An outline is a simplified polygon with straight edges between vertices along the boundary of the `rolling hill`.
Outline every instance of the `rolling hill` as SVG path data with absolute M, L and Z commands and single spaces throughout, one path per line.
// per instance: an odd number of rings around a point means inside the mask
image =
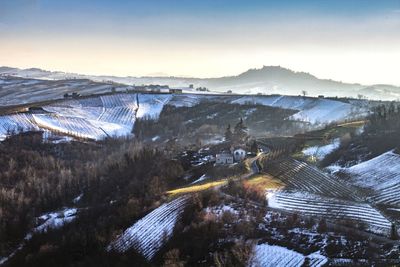
M 41 109 L 0 116 L 0 140 L 13 133 L 40 129 L 61 135 L 88 139 L 99 140 L 109 136 L 123 136 L 131 134 L 136 119 L 146 117 L 157 118 L 165 105 L 193 108 L 202 101 L 224 104 L 240 105 L 253 104 L 293 110 L 294 114 L 284 119 L 299 121 L 308 125 L 321 126 L 333 122 L 339 122 L 364 116 L 368 109 L 362 105 L 362 101 L 356 101 L 349 103 L 338 100 L 295 96 L 258 96 L 212 95 L 174 94 L 117 93 L 113 94 L 105 94 L 79 98 L 55 101 L 41 105 Z M 247 110 L 245 114 L 249 114 L 255 110 Z M 90 91 L 91 86 L 83 88 Z M 205 115 L 213 117 L 211 113 Z
M 324 79 L 320 79 L 308 73 L 301 72 L 297 72 L 278 66 L 265 66 L 259 69 L 251 69 L 235 76 L 231 76 L 216 78 L 196 78 L 174 77 L 133 77 L 99 76 L 60 72 L 55 72 L 43 70 L 36 68 L 22 69 L 7 67 L 0 67 L 0 75 L 8 75 L 25 78 L 46 80 L 79 79 L 87 79 L 98 82 L 111 81 L 128 85 L 155 84 L 169 85 L 173 87 L 186 87 L 192 84 L 196 87 L 204 86 L 213 91 L 220 92 L 224 92 L 231 90 L 236 93 L 247 94 L 254 93 L 275 94 L 298 95 L 304 90 L 311 96 L 323 95 L 328 96 L 351 97 L 357 97 L 361 95 L 370 99 L 383 100 L 396 100 L 400 98 L 400 88 L 392 85 L 370 85 L 352 84 L 336 81 Z

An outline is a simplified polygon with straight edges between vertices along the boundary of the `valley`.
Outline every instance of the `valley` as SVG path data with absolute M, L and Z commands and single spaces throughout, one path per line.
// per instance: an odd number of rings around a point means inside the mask
M 64 220 L 32 211 L 26 220 L 31 223 L 19 222 L 27 230 L 4 237 L 9 246 L 3 248 L 1 263 L 13 265 L 20 263 L 30 250 L 35 250 L 45 242 L 69 247 L 73 243 L 58 240 L 70 231 L 87 232 L 80 223 L 98 221 L 94 229 L 101 232 L 100 247 L 89 252 L 103 261 L 114 261 L 123 255 L 143 265 L 160 264 L 173 255 L 173 261 L 183 261 L 187 264 L 208 263 L 235 264 L 231 261 L 247 262 L 248 266 L 283 264 L 290 266 L 319 266 L 328 265 L 362 263 L 397 263 L 399 225 L 396 177 L 399 164 L 398 155 L 392 150 L 369 160 L 355 164 L 344 160 L 334 163 L 338 158 L 332 154 L 361 138 L 370 132 L 370 112 L 381 105 L 390 108 L 393 103 L 348 99 L 315 98 L 302 96 L 129 92 L 118 91 L 46 102 L 43 106 L 34 102 L 18 112 L 12 107 L 0 117 L 2 142 L 0 147 L 4 152 L 21 146 L 23 153 L 38 153 L 36 157 L 50 156 L 62 166 L 64 175 L 62 189 L 57 194 L 29 189 L 24 185 L 20 195 L 7 189 L 2 193 L 5 206 L 13 207 L 13 197 L 24 197 L 28 203 L 20 212 L 35 206 L 47 214 L 66 206 L 75 213 Z M 207 243 L 206 251 L 215 251 L 213 257 L 206 256 L 202 250 L 184 240 L 187 235 Z M 41 199 L 53 195 L 52 205 L 32 204 L 31 193 Z M 15 168 L 10 160 L 2 179 L 9 179 Z M 232 163 L 218 164 L 217 160 L 222 154 L 233 159 Z M 374 167 L 379 164 L 393 166 L 384 173 Z M 36 265 L 47 260 L 47 254 L 40 254 L 39 258 L 33 260 Z M 24 174 L 10 184 L 31 179 L 23 169 Z M 243 159 L 236 159 L 237 148 L 247 152 Z M 46 180 L 34 183 L 44 186 L 53 179 L 51 173 Z M 7 207 L 1 211 L 7 215 L 5 222 L 13 217 Z M 41 225 L 33 218 L 42 218 L 46 221 Z M 29 229 L 34 221 L 35 229 L 44 229 L 40 231 Z M 277 258 L 267 257 L 272 250 Z M 372 249 L 378 250 L 373 256 L 368 253 Z M 75 162 L 77 157 L 83 159 L 77 166 Z M 24 168 L 32 168 L 28 160 Z M 58 250 L 55 246 L 49 256 Z M 142 172 L 157 167 L 149 173 Z M 60 260 L 66 257 L 58 253 Z M 102 232 L 111 227 L 113 231 Z M 141 180 L 144 174 L 148 180 Z

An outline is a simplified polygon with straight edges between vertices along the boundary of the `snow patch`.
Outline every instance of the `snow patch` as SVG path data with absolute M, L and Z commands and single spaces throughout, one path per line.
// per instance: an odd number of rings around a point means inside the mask
M 206 175 L 207 174 L 203 174 L 202 176 L 190 184 L 195 184 L 200 182 L 208 178 Z
M 60 228 L 65 224 L 72 222 L 76 217 L 77 213 L 77 209 L 75 208 L 64 208 L 66 209 L 60 211 L 47 213 L 39 217 L 38 220 L 40 224 L 34 228 L 33 232 L 36 233 L 45 232 L 49 229 L 56 229 Z
M 250 259 L 249 266 L 252 267 L 257 267 L 261 266 L 266 267 L 271 267 L 282 266 L 293 267 L 302 266 L 306 258 L 301 254 L 292 250 L 290 250 L 284 247 L 273 245 L 265 244 L 261 244 L 255 246 L 253 250 L 254 256 Z
M 172 235 L 174 227 L 185 207 L 188 199 L 188 196 L 182 196 L 160 206 L 138 221 L 129 228 L 125 230 L 123 234 L 110 244 L 107 248 L 108 251 L 113 250 L 120 252 L 124 252 L 132 248 L 142 254 L 146 259 L 151 260 L 157 252 Z
M 307 148 L 302 151 L 303 154 L 310 157 L 315 157 L 319 160 L 321 160 L 323 159 L 329 154 L 340 146 L 340 139 L 334 139 L 331 143 L 323 146 L 312 146 Z
M 299 213 L 309 216 L 323 217 L 324 218 L 334 220 L 344 220 L 357 222 L 365 225 L 367 230 L 376 233 L 386 235 L 390 232 L 391 222 L 387 219 L 379 212 L 369 204 L 341 200 L 303 192 L 280 191 L 268 197 L 268 207 L 285 210 L 290 212 Z

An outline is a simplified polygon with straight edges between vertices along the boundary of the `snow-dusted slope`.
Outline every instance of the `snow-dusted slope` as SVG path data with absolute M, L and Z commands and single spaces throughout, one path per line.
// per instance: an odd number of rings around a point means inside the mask
M 65 93 L 79 92 L 82 95 L 98 94 L 103 93 L 110 92 L 112 88 L 116 88 L 117 91 L 124 91 L 128 87 L 125 85 L 112 84 L 110 83 L 96 82 L 86 79 L 77 79 L 47 80 L 25 79 L 14 77 L 0 77 L 0 106 L 18 105 L 26 103 L 30 103 L 58 99 L 62 99 Z
M 31 114 L 27 113 L 20 115 L 0 117 L 0 139 L 4 139 L 7 133 L 11 131 L 43 128 L 50 131 L 78 137 L 98 140 L 108 136 L 126 136 L 131 134 L 136 118 L 158 118 L 165 105 L 193 107 L 202 101 L 211 101 L 215 103 L 223 103 L 244 104 L 253 103 L 277 107 L 295 109 L 299 111 L 291 118 L 313 122 L 327 123 L 336 120 L 343 120 L 350 116 L 352 109 L 357 109 L 355 105 L 344 103 L 339 101 L 291 96 L 252 96 L 185 94 L 170 94 L 114 93 L 74 99 L 66 99 L 42 106 L 45 112 L 35 112 L 33 119 Z M 248 109 L 249 113 L 255 109 Z M 72 81 L 73 84 L 80 81 Z
M 394 100 L 399 99 L 399 87 L 388 85 L 372 85 L 350 84 L 328 80 L 319 79 L 312 75 L 302 72 L 295 72 L 279 66 L 265 66 L 259 69 L 250 69 L 236 76 L 232 76 L 216 78 L 206 78 L 168 77 L 127 77 L 105 76 L 86 75 L 73 73 L 68 73 L 57 71 L 47 71 L 36 68 L 24 69 L 20 69 L 8 67 L 0 67 L 0 75 L 10 75 L 27 78 L 34 78 L 46 80 L 87 79 L 100 82 L 107 80 L 130 85 L 135 84 L 167 84 L 172 87 L 188 87 L 191 83 L 195 87 L 206 87 L 213 91 L 224 92 L 230 90 L 236 93 L 256 94 L 257 93 L 277 93 L 295 95 L 303 90 L 307 90 L 310 95 L 318 95 L 356 97 L 361 94 L 371 99 Z
M 387 219 L 374 208 L 368 204 L 347 201 L 315 195 L 309 193 L 282 191 L 272 193 L 268 194 L 268 205 L 273 208 L 281 209 L 297 213 L 331 219 L 352 221 L 364 224 L 369 231 L 381 234 L 386 235 L 390 232 L 391 222 Z
M 34 234 L 46 232 L 51 229 L 57 229 L 62 227 L 66 224 L 70 223 L 75 220 L 77 215 L 78 209 L 74 208 L 65 208 L 59 211 L 55 211 L 44 214 L 36 219 L 37 222 L 35 227 L 25 237 L 23 241 L 11 254 L 6 257 L 0 257 L 0 266 L 4 264 L 17 254 L 16 253 L 24 248 L 25 242 L 31 239 Z
M 284 266 L 291 267 L 302 266 L 305 260 L 303 255 L 297 252 L 288 249 L 284 247 L 268 245 L 269 244 L 261 244 L 255 246 L 254 251 L 254 255 L 250 262 L 249 266 L 253 267 L 257 267 L 261 266 L 266 267 Z
M 47 213 L 37 218 L 38 224 L 39 225 L 34 228 L 33 233 L 36 233 L 45 232 L 49 229 L 56 229 L 61 227 L 65 224 L 69 223 L 76 219 L 78 209 L 74 208 L 66 208 L 64 209 L 59 211 Z
M 87 127 L 72 131 L 64 125 L 61 126 L 57 124 L 49 125 L 45 125 L 48 129 L 68 133 L 75 136 L 96 139 L 101 139 L 107 136 L 119 136 L 128 135 L 131 133 L 136 117 L 135 117 L 138 107 L 136 94 L 115 94 L 111 95 L 105 95 L 64 101 L 42 107 L 45 110 L 70 119 L 71 120 L 75 118 L 83 122 Z
M 117 94 L 95 96 L 88 98 L 81 98 L 55 102 L 55 103 L 43 106 L 44 112 L 35 113 L 35 114 L 24 113 L 14 115 L 0 116 L 0 140 L 4 139 L 8 133 L 22 131 L 44 129 L 58 133 L 77 137 L 97 140 L 102 139 L 108 136 L 126 136 L 131 134 L 136 118 L 148 117 L 153 119 L 158 117 L 164 107 L 171 99 L 174 95 L 166 94 L 134 94 L 121 93 Z
M 270 161 L 265 171 L 269 174 L 283 182 L 288 189 L 296 190 L 338 198 L 354 199 L 358 198 L 355 195 L 351 185 L 339 180 L 334 176 L 326 174 L 317 168 L 305 162 L 304 162 L 289 158 L 278 160 Z
M 327 258 L 319 254 L 315 253 L 308 256 L 304 256 L 303 254 L 288 249 L 284 247 L 274 245 L 270 245 L 265 243 L 266 244 L 260 244 L 255 246 L 253 250 L 253 255 L 249 263 L 249 267 L 274 267 L 278 266 L 293 267 L 297 267 L 303 266 L 306 258 L 310 259 L 309 260 L 309 266 L 314 267 L 318 267 L 322 266 L 328 262 Z
M 137 118 L 149 117 L 150 118 L 158 118 L 164 106 L 171 100 L 172 96 L 173 95 L 167 94 L 158 94 L 160 95 L 152 94 L 139 94 L 139 108 L 136 115 Z
M 319 98 L 314 98 L 295 96 L 285 96 L 275 95 L 273 96 L 244 96 L 232 101 L 232 103 L 246 104 L 258 104 L 275 107 L 298 110 L 299 111 L 292 116 L 293 119 L 311 122 L 312 123 L 327 123 L 335 121 L 342 121 L 349 118 L 361 115 L 360 113 L 366 113 L 364 109 L 351 104 L 335 100 Z
M 77 137 L 81 138 L 85 138 L 97 140 L 105 137 L 105 133 L 99 128 L 92 124 L 87 120 L 77 117 L 68 117 L 55 115 L 39 114 L 33 114 L 33 117 L 37 125 L 45 129 L 59 133 Z
M 38 126 L 35 123 L 31 114 L 23 113 L 19 113 L 21 114 L 16 114 L 5 116 L 0 116 L 0 141 L 5 139 L 7 135 L 15 133 L 17 133 L 30 130 L 38 130 Z
M 188 199 L 186 196 L 182 196 L 168 203 L 162 205 L 148 214 L 126 230 L 124 232 L 120 237 L 108 246 L 107 250 L 114 250 L 120 252 L 124 252 L 132 248 L 136 250 L 143 255 L 146 259 L 151 260 L 157 252 L 171 236 L 175 225 L 184 209 Z
M 358 186 L 373 190 L 374 194 L 371 198 L 375 202 L 384 204 L 400 206 L 400 155 L 392 151 L 389 151 L 379 156 L 346 169 L 343 170 L 352 176 L 351 181 Z
M 290 119 L 305 121 L 312 123 L 329 123 L 335 121 L 343 121 L 347 119 L 365 115 L 367 110 L 366 106 L 361 102 L 354 101 L 351 103 L 347 103 L 337 100 L 330 99 L 293 96 L 276 95 L 264 96 L 260 95 L 238 96 L 234 95 L 230 96 L 184 95 L 175 95 L 168 104 L 170 104 L 178 107 L 183 106 L 191 107 L 199 103 L 203 100 L 231 103 L 234 104 L 256 104 L 274 107 L 297 110 L 298 112 L 293 115 Z
M 302 151 L 304 155 L 311 157 L 315 157 L 319 160 L 322 160 L 327 155 L 339 147 L 340 143 L 340 141 L 339 139 L 335 139 L 329 144 L 322 146 L 314 146 L 308 147 Z

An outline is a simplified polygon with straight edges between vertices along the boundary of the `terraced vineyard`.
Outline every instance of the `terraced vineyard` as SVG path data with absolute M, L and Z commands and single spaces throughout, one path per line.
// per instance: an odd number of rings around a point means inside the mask
M 77 117 L 67 117 L 54 115 L 40 114 L 34 114 L 33 117 L 36 124 L 42 128 L 50 130 L 56 132 L 64 134 L 81 138 L 85 138 L 92 139 L 96 140 L 105 137 L 105 133 L 99 128 L 92 124 L 87 120 Z
M 114 94 L 110 95 L 105 95 L 61 101 L 49 105 L 43 106 L 43 112 L 32 114 L 24 113 L 0 117 L 0 136 L 3 140 L 9 132 L 14 132 L 43 129 L 54 132 L 82 138 L 87 138 L 97 140 L 101 139 L 107 136 L 121 136 L 130 135 L 137 116 L 142 117 L 146 117 L 157 118 L 165 104 L 171 99 L 172 95 L 154 94 Z
M 124 252 L 132 248 L 143 255 L 146 259 L 151 260 L 157 252 L 172 235 L 174 227 L 184 209 L 188 199 L 188 196 L 182 196 L 160 206 L 138 221 L 132 226 L 126 230 L 124 232 L 120 237 L 108 246 L 107 250 L 114 250 L 118 252 Z
M 45 129 L 59 133 L 71 134 L 75 136 L 82 137 L 90 136 L 99 139 L 108 136 L 125 136 L 131 134 L 136 118 L 150 117 L 151 118 L 158 118 L 164 106 L 168 104 L 174 106 L 180 107 L 184 106 L 188 107 L 192 107 L 204 100 L 220 103 L 242 104 L 255 103 L 266 106 L 286 108 L 294 108 L 299 111 L 291 118 L 308 121 L 325 123 L 326 122 L 342 120 L 347 111 L 340 115 L 331 117 L 332 113 L 331 110 L 341 109 L 344 104 L 347 110 L 354 106 L 340 101 L 327 100 L 323 100 L 315 98 L 291 97 L 287 96 L 256 96 L 214 95 L 188 94 L 174 94 L 116 93 L 114 94 L 106 94 L 89 97 L 81 97 L 74 99 L 59 100 L 55 103 L 49 104 L 43 106 L 44 114 L 53 113 L 61 117 L 77 118 L 87 120 L 87 124 L 99 129 L 103 134 L 95 134 L 92 132 L 81 132 L 70 129 L 62 129 L 62 131 L 58 128 L 53 129 L 49 126 L 57 125 L 57 123 L 52 123 L 47 125 Z M 68 81 L 60 81 L 63 86 L 63 90 L 58 91 L 54 99 L 59 99 L 61 93 L 71 92 L 67 85 L 85 87 L 82 91 L 89 93 L 93 91 L 86 89 L 85 84 L 89 82 L 85 80 L 78 81 L 74 79 L 70 85 Z M 327 107 L 326 114 L 321 117 L 309 119 L 307 114 L 311 112 L 313 114 L 320 114 L 315 111 L 316 106 L 319 111 L 326 103 Z M 109 85 L 93 83 L 92 89 L 98 88 L 101 93 L 109 92 Z M 3 130 L 0 126 L 0 138 L 4 139 L 10 126 L 7 124 Z M 23 123 L 16 122 L 17 126 L 12 122 L 12 128 L 24 128 Z M 34 93 L 30 92 L 28 102 L 32 102 L 35 98 Z M 32 84 L 42 85 L 44 81 L 34 80 Z M 38 101 L 49 98 L 46 94 L 36 101 Z M 1 120 L 14 120 L 11 118 L 2 118 Z M 36 129 L 41 126 L 35 125 Z M 23 97 L 27 97 L 26 92 Z M 58 123 L 62 125 L 64 121 Z M 104 91 L 107 86 L 108 90 Z
M 103 111 L 100 115 L 98 119 L 100 121 L 108 122 L 125 125 L 128 125 L 132 127 L 135 120 L 135 115 L 138 108 L 136 99 L 137 95 L 135 94 L 128 94 L 124 95 L 109 95 L 100 97 L 103 104 Z
M 334 220 L 341 220 L 349 222 L 355 222 L 364 225 L 368 231 L 380 234 L 387 235 L 390 233 L 391 226 L 391 222 L 387 219 L 375 209 L 368 204 L 354 202 L 324 197 L 302 192 L 279 191 L 268 195 L 268 205 L 273 208 L 282 209 L 291 212 Z
M 139 102 L 139 108 L 136 114 L 136 117 L 139 118 L 147 117 L 154 118 L 158 118 L 164 106 L 171 100 L 173 96 L 168 94 L 139 94 L 138 98 Z
M 38 130 L 38 127 L 34 122 L 33 118 L 31 114 L 23 113 L 18 113 L 20 114 L 16 114 L 5 116 L 0 116 L 0 141 L 4 139 L 7 135 L 14 133 L 17 133 L 23 131 L 34 130 Z
M 63 116 L 78 117 L 95 120 L 100 116 L 103 111 L 103 105 L 101 101 L 100 97 L 93 97 L 89 98 L 81 99 L 68 100 L 56 103 L 49 105 L 43 107 L 46 111 L 59 114 Z
M 342 181 L 337 180 L 337 178 L 327 174 L 304 162 L 289 158 L 286 158 L 282 160 L 269 161 L 265 166 L 264 171 L 285 183 L 288 189 L 294 189 L 298 190 L 326 196 L 336 197 L 350 199 L 358 198 L 354 195 L 355 190 L 353 190 L 351 186 Z
M 373 195 L 370 197 L 370 201 L 382 204 L 396 206 L 400 206 L 400 155 L 393 152 L 392 150 L 379 156 L 351 167 L 343 170 L 345 172 L 351 175 L 351 181 L 356 185 L 360 187 L 369 189 L 373 191 Z
M 327 263 L 327 258 L 321 255 L 317 254 L 312 254 L 308 256 L 305 256 L 300 253 L 290 250 L 284 247 L 266 244 L 260 244 L 255 246 L 253 252 L 254 253 L 249 263 L 249 267 L 257 267 L 261 266 L 266 267 L 285 266 L 290 267 L 298 267 L 303 266 L 306 258 L 310 261 L 308 266 L 314 267 L 318 267 L 323 265 Z
M 303 97 L 276 95 L 272 95 L 270 96 L 244 96 L 232 101 L 232 103 L 237 103 L 241 104 L 250 103 L 255 103 L 268 106 L 298 110 L 299 111 L 290 118 L 292 119 L 306 121 L 312 123 L 326 123 L 334 121 L 342 121 L 346 119 L 358 117 L 366 114 L 366 109 L 361 107 L 356 107 L 354 101 L 353 105 L 344 102 L 328 99 L 320 99 Z M 355 113 L 353 109 L 358 110 Z

